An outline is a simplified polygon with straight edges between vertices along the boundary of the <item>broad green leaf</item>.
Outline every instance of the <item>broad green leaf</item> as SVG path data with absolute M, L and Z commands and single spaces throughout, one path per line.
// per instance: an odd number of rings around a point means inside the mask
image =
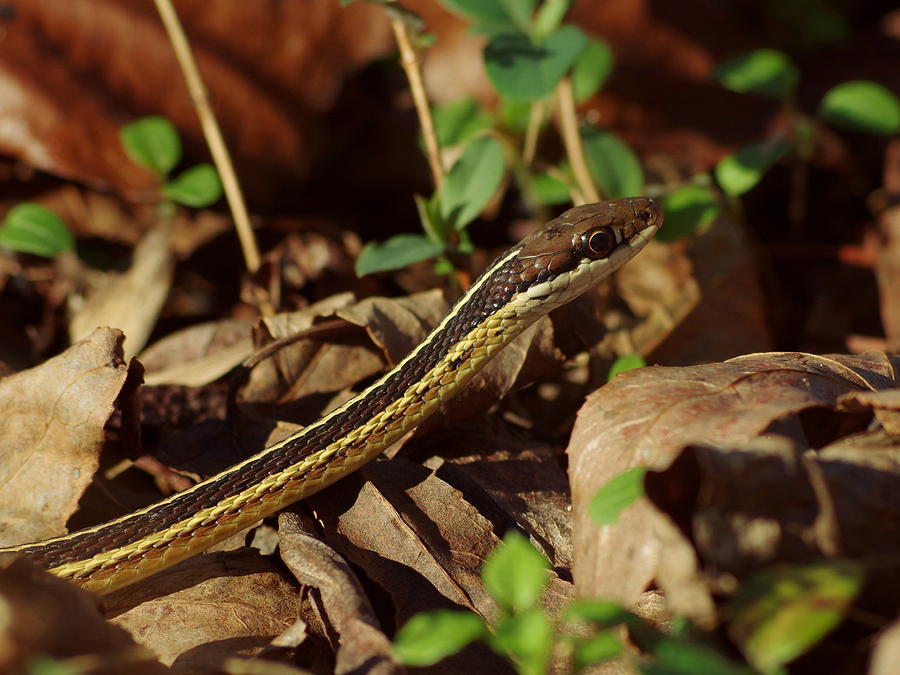
M 120 139 L 127 154 L 132 161 L 155 172 L 160 178 L 164 178 L 181 160 L 182 149 L 179 135 L 174 125 L 162 116 L 150 116 L 138 120 L 125 126 L 120 129 Z
M 577 641 L 574 654 L 575 670 L 581 669 L 604 660 L 610 659 L 619 655 L 623 649 L 621 642 L 612 632 L 602 631 L 590 638 Z
M 484 563 L 482 570 L 482 577 L 488 592 L 501 607 L 513 613 L 523 612 L 536 604 L 548 582 L 549 563 L 544 556 L 535 549 L 524 536 L 512 529 L 504 538 L 503 543 L 494 550 Z
M 563 18 L 571 5 L 571 0 L 544 0 L 538 9 L 532 23 L 532 34 L 539 41 L 559 28 Z
M 794 567 L 779 567 L 759 573 L 743 584 L 729 604 L 731 619 L 728 625 L 729 635 L 740 647 L 750 663 L 763 672 L 772 672 L 804 653 L 840 623 L 852 601 L 860 591 L 864 578 L 863 569 L 859 564 L 846 560 L 831 559 L 817 563 Z
M 670 242 L 697 232 L 714 221 L 720 211 L 720 207 L 714 195 L 709 188 L 698 185 L 689 185 L 671 192 L 665 199 L 663 206 L 665 217 L 664 224 L 655 237 L 657 241 Z
M 439 0 L 441 4 L 447 9 L 472 21 L 478 31 L 493 34 L 498 32 L 519 31 L 526 32 L 529 28 L 530 18 L 537 0 Z
M 577 600 L 572 602 L 566 610 L 565 617 L 571 620 L 576 619 L 592 623 L 602 628 L 611 628 L 623 624 L 630 624 L 640 620 L 637 616 L 625 609 L 616 602 L 604 600 Z
M 223 191 L 222 185 L 216 170 L 211 164 L 202 163 L 188 169 L 175 178 L 164 184 L 163 191 L 171 200 L 189 207 L 199 208 L 211 205 L 221 198 Z
M 439 610 L 415 614 L 398 632 L 393 643 L 394 653 L 403 664 L 420 667 L 433 665 L 442 659 L 456 653 L 478 638 L 487 634 L 487 627 L 479 616 L 469 612 L 448 610 Z
M 726 655 L 706 646 L 678 639 L 663 637 L 656 643 L 652 651 L 655 661 L 648 663 L 643 663 L 638 666 L 640 672 L 646 675 L 695 675 L 702 674 L 729 675 L 754 675 L 754 671 L 747 667 L 731 660 Z
M 780 51 L 769 49 L 759 49 L 742 56 L 721 63 L 716 70 L 714 76 L 723 86 L 733 91 L 744 93 L 751 92 L 784 100 L 792 97 L 798 78 L 798 72 L 788 56 Z
M 440 255 L 446 249 L 443 244 L 432 241 L 426 236 L 414 234 L 400 234 L 392 237 L 383 243 L 369 242 L 363 249 L 355 264 L 355 270 L 358 276 L 396 269 Z
M 447 174 L 439 192 L 440 213 L 445 222 L 450 223 L 459 231 L 479 215 L 501 184 L 505 169 L 505 165 L 502 147 L 497 139 L 490 136 L 473 139 L 466 147 L 463 153 Z
M 36 203 L 24 202 L 10 209 L 0 227 L 0 246 L 14 251 L 28 253 L 45 257 L 53 257 L 63 252 L 74 248 L 74 237 L 60 217 L 48 208 Z
M 605 42 L 591 38 L 589 43 L 576 62 L 572 72 L 572 79 L 573 93 L 576 101 L 580 103 L 592 97 L 602 87 L 612 70 L 613 64 L 613 53 Z
M 485 66 L 488 76 L 498 93 L 504 98 L 529 101 L 540 99 L 550 94 L 562 78 L 575 62 L 588 44 L 588 39 L 580 29 L 573 25 L 565 25 L 536 45 L 525 33 L 505 33 L 493 37 L 484 49 Z
M 581 131 L 588 168 L 605 199 L 612 199 L 640 195 L 644 188 L 644 175 L 638 159 L 634 152 L 611 132 L 599 130 L 592 127 L 583 127 Z
M 483 108 L 472 98 L 462 98 L 452 102 L 435 106 L 433 110 L 433 119 L 440 148 L 448 148 L 470 140 L 480 132 L 491 127 L 493 122 L 491 114 Z
M 552 647 L 553 627 L 543 609 L 535 607 L 511 616 L 503 617 L 488 640 L 491 647 L 500 653 L 511 655 L 515 662 L 517 671 L 523 675 L 545 675 Z
M 571 201 L 571 194 L 567 185 L 563 181 L 545 172 L 533 175 L 531 186 L 535 199 L 540 203 L 546 205 L 555 205 L 567 203 Z
M 715 169 L 715 176 L 718 183 L 725 193 L 735 196 L 743 194 L 755 187 L 762 178 L 766 171 L 782 158 L 791 148 L 791 144 L 779 139 L 774 139 L 746 146 L 720 160 Z
M 900 101 L 897 96 L 882 85 L 869 81 L 850 81 L 838 85 L 827 91 L 819 106 L 819 114 L 826 120 L 837 126 L 850 130 L 874 134 L 891 135 L 900 131 Z
M 592 499 L 589 506 L 589 513 L 593 521 L 600 525 L 612 525 L 616 523 L 621 513 L 644 495 L 644 486 L 643 481 L 646 471 L 646 467 L 633 467 L 609 480 L 604 486 L 599 489 Z
M 632 353 L 617 358 L 613 363 L 608 374 L 607 381 L 612 381 L 617 374 L 646 366 L 646 361 L 640 354 Z

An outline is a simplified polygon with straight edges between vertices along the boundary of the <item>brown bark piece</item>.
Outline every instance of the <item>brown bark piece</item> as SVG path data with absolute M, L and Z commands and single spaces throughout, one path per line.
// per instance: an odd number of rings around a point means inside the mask
M 77 508 L 78 500 L 97 469 L 99 454 L 105 438 L 104 427 L 113 411 L 115 402 L 126 380 L 127 372 L 122 353 L 122 333 L 104 327 L 38 367 L 0 379 L 0 502 L 0 543 L 11 544 L 32 541 L 64 533 L 66 521 Z

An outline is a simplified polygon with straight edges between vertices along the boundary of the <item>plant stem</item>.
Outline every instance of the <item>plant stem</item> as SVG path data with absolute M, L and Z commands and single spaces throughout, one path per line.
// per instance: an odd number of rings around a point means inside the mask
M 522 156 L 522 162 L 525 167 L 530 167 L 535 157 L 538 138 L 543 120 L 544 112 L 544 101 L 534 101 L 531 106 L 529 120 L 524 141 L 524 146 Z
M 260 255 L 250 223 L 246 207 L 230 156 L 211 106 L 208 93 L 198 69 L 182 26 L 170 0 L 154 0 L 159 14 L 185 78 L 186 83 L 214 162 L 222 181 L 224 191 L 230 207 L 241 245 L 247 270 L 253 274 L 260 268 Z
M 392 26 L 401 56 L 400 61 L 408 80 L 424 138 L 429 165 L 432 175 L 435 188 L 439 188 L 443 182 L 444 172 L 440 156 L 440 151 L 418 59 L 415 50 L 412 45 L 407 25 L 399 18 L 389 14 L 390 21 Z
M 558 104 L 557 119 L 562 132 L 563 139 L 572 168 L 581 193 L 590 202 L 600 201 L 600 195 L 590 176 L 579 131 L 571 79 L 567 76 L 562 79 L 557 87 Z

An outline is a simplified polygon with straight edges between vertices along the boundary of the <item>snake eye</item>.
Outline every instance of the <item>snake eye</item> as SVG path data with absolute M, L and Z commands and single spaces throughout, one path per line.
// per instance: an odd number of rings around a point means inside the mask
M 650 209 L 644 209 L 636 215 L 640 220 L 649 225 L 652 224 L 656 217 L 655 212 Z
M 595 231 L 587 235 L 586 240 L 586 252 L 590 257 L 600 258 L 604 257 L 610 253 L 616 243 L 615 235 L 607 228 L 603 228 Z

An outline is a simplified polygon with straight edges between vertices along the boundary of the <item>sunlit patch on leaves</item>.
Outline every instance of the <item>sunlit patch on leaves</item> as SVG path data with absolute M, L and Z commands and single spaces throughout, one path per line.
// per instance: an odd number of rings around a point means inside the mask
M 482 574 L 486 589 L 502 608 L 514 613 L 521 612 L 534 606 L 540 597 L 548 581 L 549 562 L 518 531 L 512 530 L 504 537 L 503 543 L 486 559 L 482 570 Z
M 730 90 L 743 93 L 750 92 L 785 100 L 792 96 L 798 80 L 798 72 L 788 56 L 780 51 L 769 49 L 759 49 L 745 55 L 725 61 L 718 66 L 714 75 L 715 79 Z
M 713 222 L 719 214 L 720 206 L 715 196 L 709 188 L 698 185 L 690 185 L 678 189 L 668 194 L 664 201 L 665 223 L 656 236 L 658 241 L 669 242 L 696 233 Z
M 866 81 L 850 81 L 835 86 L 826 93 L 819 106 L 819 114 L 830 123 L 849 130 L 882 135 L 891 135 L 900 131 L 900 99 L 885 87 L 874 82 Z
M 613 363 L 607 377 L 607 381 L 611 381 L 620 373 L 646 366 L 646 360 L 639 354 L 633 353 L 618 357 Z
M 181 159 L 182 151 L 179 134 L 173 124 L 162 116 L 150 116 L 138 120 L 123 127 L 120 131 L 120 138 L 126 153 L 133 162 L 151 170 L 162 179 L 177 166 Z
M 633 151 L 612 133 L 587 126 L 581 131 L 588 168 L 592 176 L 597 183 L 605 199 L 614 199 L 642 194 L 644 187 L 644 175 L 639 160 Z
M 600 488 L 592 499 L 589 506 L 589 513 L 594 522 L 603 526 L 615 524 L 623 511 L 644 495 L 644 476 L 646 472 L 646 467 L 633 467 L 609 480 L 604 486 Z
M 175 178 L 165 183 L 162 191 L 172 200 L 183 205 L 196 208 L 208 206 L 221 199 L 223 189 L 218 173 L 211 164 L 203 163 L 188 169 Z
M 475 640 L 485 635 L 487 630 L 483 620 L 478 616 L 470 612 L 446 610 L 420 613 L 412 617 L 398 632 L 393 644 L 395 654 L 402 663 L 413 666 L 425 666 L 432 665 L 444 658 L 456 653 Z
M 74 238 L 62 219 L 51 210 L 37 203 L 26 202 L 17 205 L 8 211 L 0 227 L 0 247 L 15 251 L 46 257 L 53 257 L 63 252 L 74 248 Z
M 760 143 L 744 146 L 734 153 L 720 160 L 715 169 L 715 175 L 718 183 L 726 193 L 735 196 L 743 194 L 755 187 L 762 178 L 766 171 L 790 151 L 791 145 L 779 139 L 772 139 Z
M 396 269 L 437 256 L 444 252 L 445 246 L 441 243 L 433 241 L 424 235 L 412 234 L 400 234 L 392 237 L 383 243 L 371 242 L 366 245 L 355 262 L 355 270 L 358 276 Z
M 728 606 L 732 619 L 728 624 L 730 637 L 739 645 L 750 663 L 763 672 L 773 672 L 805 652 L 839 624 L 853 600 L 860 591 L 864 578 L 862 567 L 858 564 L 848 560 L 827 560 L 819 563 L 794 567 L 780 567 L 761 572 L 743 584 Z
M 587 46 L 589 40 L 578 27 L 566 24 L 537 44 L 525 33 L 505 33 L 493 37 L 485 48 L 484 54 L 486 71 L 491 82 L 501 96 L 514 100 L 533 101 L 549 95 L 565 74 L 573 65 Z

